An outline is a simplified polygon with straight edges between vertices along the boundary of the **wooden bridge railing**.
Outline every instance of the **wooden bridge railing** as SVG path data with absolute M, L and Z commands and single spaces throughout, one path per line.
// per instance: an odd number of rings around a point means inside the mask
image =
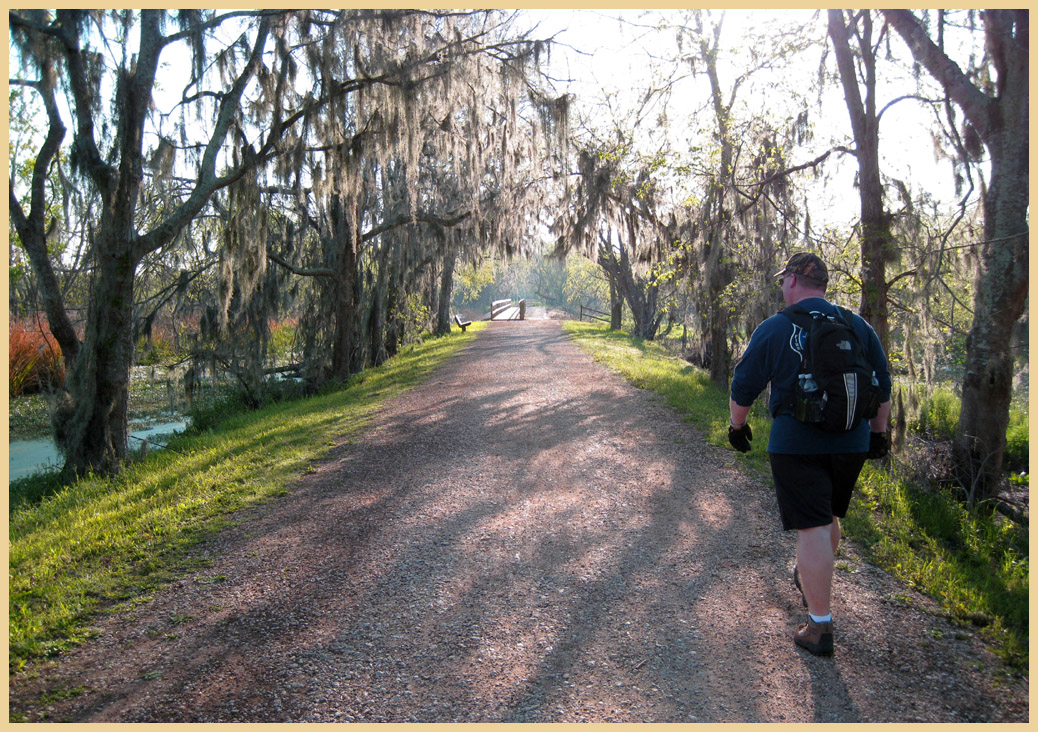
M 493 301 L 491 305 L 491 319 L 495 318 L 498 315 L 512 306 L 511 298 L 502 300 Z
M 501 300 L 493 301 L 491 307 L 491 321 L 499 315 L 516 307 L 512 303 L 512 299 Z M 521 299 L 518 303 L 518 320 L 525 320 L 526 304 L 526 299 Z M 516 319 L 514 315 L 507 319 Z

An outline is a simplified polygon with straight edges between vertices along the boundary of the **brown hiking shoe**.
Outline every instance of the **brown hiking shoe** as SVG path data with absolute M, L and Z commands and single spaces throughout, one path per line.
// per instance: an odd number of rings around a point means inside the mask
M 806 649 L 814 655 L 833 655 L 833 622 L 816 623 L 809 617 L 807 622 L 800 625 L 794 636 L 794 640 L 797 645 Z

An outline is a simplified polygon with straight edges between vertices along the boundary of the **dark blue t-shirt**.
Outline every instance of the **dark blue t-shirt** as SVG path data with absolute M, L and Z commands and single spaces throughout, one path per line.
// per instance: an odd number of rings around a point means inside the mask
M 806 341 L 806 333 L 788 317 L 778 313 L 761 323 L 755 331 L 735 368 L 731 385 L 731 399 L 742 406 L 750 406 L 770 381 L 771 387 L 769 410 L 774 417 L 767 452 L 786 454 L 818 454 L 867 452 L 869 448 L 869 421 L 863 419 L 858 427 L 846 433 L 829 433 L 816 426 L 798 421 L 786 405 L 793 395 L 801 361 L 800 353 Z M 873 367 L 882 393 L 882 402 L 890 399 L 891 381 L 886 355 L 874 330 L 863 318 L 851 312 L 849 322 L 865 345 L 866 356 Z M 808 310 L 831 314 L 837 308 L 823 298 L 811 297 L 797 303 Z

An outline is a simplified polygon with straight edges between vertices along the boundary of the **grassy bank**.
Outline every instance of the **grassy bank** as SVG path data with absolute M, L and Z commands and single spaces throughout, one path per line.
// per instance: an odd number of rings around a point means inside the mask
M 285 495 L 292 482 L 336 443 L 357 433 L 385 402 L 421 382 L 437 365 L 476 336 L 485 323 L 473 323 L 467 333 L 429 340 L 354 378 L 347 388 L 315 397 L 272 405 L 260 411 L 234 416 L 201 434 L 185 434 L 170 441 L 168 450 L 154 452 L 113 479 L 84 479 L 32 505 L 22 507 L 10 514 L 10 557 L 9 644 L 11 669 L 21 668 L 29 659 L 54 655 L 89 636 L 91 615 L 115 604 L 139 601 L 172 577 L 189 569 L 189 548 L 205 536 L 227 525 L 228 514 L 247 505 Z
M 1006 520 L 1003 516 L 983 511 L 969 512 L 952 496 L 913 484 L 893 469 L 869 461 L 863 472 L 849 513 L 843 524 L 846 535 L 859 545 L 871 561 L 913 587 L 937 600 L 951 618 L 978 631 L 1014 671 L 1026 673 L 1028 658 L 1028 580 L 1029 558 L 1028 527 Z M 625 376 L 634 385 L 656 392 L 698 428 L 712 445 L 727 446 L 728 392 L 712 383 L 705 372 L 669 355 L 662 346 L 608 330 L 602 325 L 569 321 L 564 327 L 594 358 Z M 743 465 L 771 479 L 766 454 L 770 423 L 759 399 L 749 417 L 754 435 L 752 452 L 737 457 Z

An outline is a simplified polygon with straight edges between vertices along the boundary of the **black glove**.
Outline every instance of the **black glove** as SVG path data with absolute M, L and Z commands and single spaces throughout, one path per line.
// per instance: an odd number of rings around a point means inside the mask
M 747 421 L 741 427 L 737 428 L 731 425 L 729 426 L 728 437 L 730 443 L 734 449 L 740 452 L 749 452 L 751 448 L 750 443 L 752 439 L 752 431 Z
M 885 458 L 889 453 L 888 437 L 886 433 L 878 432 L 870 432 L 870 440 L 869 449 L 867 455 L 867 459 L 871 459 L 875 460 Z

